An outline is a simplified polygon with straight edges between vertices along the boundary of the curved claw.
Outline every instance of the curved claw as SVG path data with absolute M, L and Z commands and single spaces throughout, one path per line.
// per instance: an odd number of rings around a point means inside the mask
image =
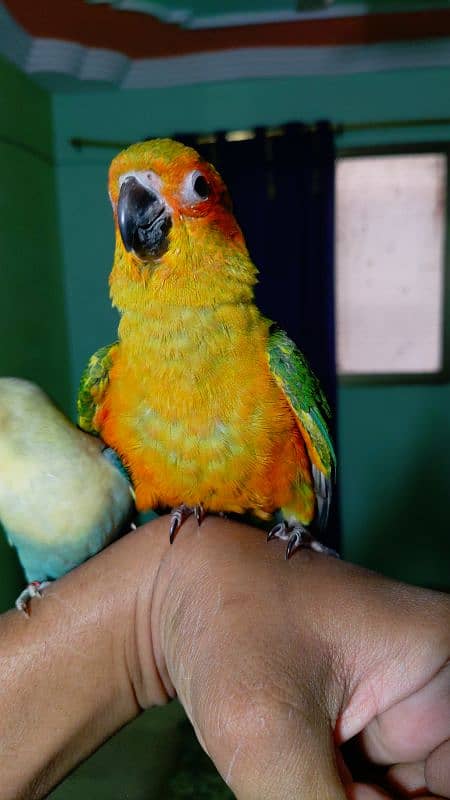
M 285 521 L 281 521 L 283 522 L 278 523 L 274 526 L 272 528 L 267 535 L 267 541 L 270 541 L 276 538 L 285 538 L 287 531 L 287 525 Z
M 172 515 L 170 527 L 169 532 L 169 538 L 170 544 L 173 544 L 174 539 L 177 531 L 180 526 L 180 522 L 178 518 L 176 516 Z
M 202 504 L 199 504 L 195 506 L 194 510 L 194 514 L 196 518 L 199 527 L 202 523 L 206 515 L 206 513 Z
M 172 510 L 170 527 L 169 532 L 169 538 L 170 544 L 173 544 L 176 535 L 179 530 L 188 517 L 194 514 L 198 524 L 200 526 L 205 518 L 206 514 L 202 504 L 199 504 L 194 507 L 187 506 L 186 504 L 183 504 Z
M 302 540 L 302 536 L 297 532 L 293 532 L 289 538 L 286 548 L 285 555 L 285 559 L 289 560 L 296 551 L 301 548 L 304 543 Z
M 169 532 L 169 538 L 170 544 L 173 544 L 174 539 L 177 532 L 182 525 L 185 520 L 193 513 L 193 509 L 186 505 L 184 503 L 178 507 L 172 510 L 171 520 Z

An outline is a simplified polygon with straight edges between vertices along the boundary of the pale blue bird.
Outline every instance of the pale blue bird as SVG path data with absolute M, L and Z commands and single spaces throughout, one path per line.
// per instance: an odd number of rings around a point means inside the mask
M 60 577 L 99 551 L 121 534 L 131 519 L 134 507 L 132 487 L 116 456 L 102 441 L 79 430 L 57 409 L 45 393 L 35 384 L 18 378 L 0 378 L 0 519 L 10 544 L 16 548 L 29 585 L 17 599 L 15 606 L 26 613 L 29 599 L 39 594 L 44 582 Z

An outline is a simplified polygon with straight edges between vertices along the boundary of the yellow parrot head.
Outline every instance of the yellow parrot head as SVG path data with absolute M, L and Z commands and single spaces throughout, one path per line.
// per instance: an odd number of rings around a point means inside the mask
M 121 298 L 124 281 L 148 288 L 167 301 L 200 304 L 215 298 L 218 303 L 228 291 L 236 281 L 247 288 L 255 283 L 256 269 L 249 258 L 242 233 L 233 215 L 228 191 L 218 172 L 193 149 L 171 139 L 156 139 L 133 145 L 118 155 L 111 164 L 109 175 L 109 192 L 113 209 L 116 232 L 116 251 L 111 283 L 113 301 L 120 308 L 125 306 Z

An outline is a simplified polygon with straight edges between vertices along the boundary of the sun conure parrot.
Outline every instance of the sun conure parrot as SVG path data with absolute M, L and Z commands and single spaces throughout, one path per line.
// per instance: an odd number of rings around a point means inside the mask
M 128 478 L 121 470 L 113 453 L 101 441 L 77 429 L 53 404 L 45 393 L 35 384 L 18 378 L 0 378 L 0 520 L 9 541 L 17 550 L 29 584 L 16 601 L 16 607 L 26 612 L 29 598 L 39 594 L 44 582 L 61 576 L 103 548 L 123 531 L 133 512 L 132 492 Z
M 287 539 L 287 557 L 304 544 L 326 551 L 305 528 L 317 517 L 323 525 L 328 515 L 334 454 L 325 418 L 330 411 L 318 382 L 295 344 L 259 312 L 253 300 L 257 271 L 248 254 L 243 235 L 233 215 L 228 192 L 218 172 L 192 149 L 167 138 L 134 144 L 113 159 L 109 174 L 109 191 L 114 216 L 116 243 L 110 286 L 112 302 L 121 314 L 117 341 L 94 353 L 83 376 L 78 401 L 79 427 L 102 438 L 119 456 L 132 478 L 138 510 L 172 507 L 171 540 L 186 516 L 194 512 L 200 522 L 205 512 L 249 512 L 265 520 L 280 509 L 281 519 L 268 536 Z

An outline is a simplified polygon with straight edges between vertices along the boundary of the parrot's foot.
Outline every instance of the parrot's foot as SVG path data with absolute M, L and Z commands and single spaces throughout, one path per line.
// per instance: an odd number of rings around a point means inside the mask
M 19 611 L 23 613 L 28 617 L 30 616 L 28 608 L 30 600 L 35 597 L 42 598 L 42 589 L 49 585 L 51 581 L 46 581 L 42 582 L 38 581 L 34 581 L 29 583 L 27 587 L 20 593 L 15 602 L 15 606 Z
M 193 507 L 183 504 L 171 511 L 171 519 L 169 535 L 170 543 L 172 544 L 177 533 L 185 521 L 193 514 L 195 515 L 199 527 L 206 515 L 203 506 L 199 504 Z
M 282 521 L 274 526 L 268 534 L 267 539 L 269 541 L 275 538 L 287 541 L 286 552 L 285 556 L 287 560 L 299 549 L 306 548 L 335 557 L 339 557 L 338 553 L 334 550 L 327 547 L 314 538 L 308 530 L 298 522 L 293 525 L 288 525 L 287 521 Z

